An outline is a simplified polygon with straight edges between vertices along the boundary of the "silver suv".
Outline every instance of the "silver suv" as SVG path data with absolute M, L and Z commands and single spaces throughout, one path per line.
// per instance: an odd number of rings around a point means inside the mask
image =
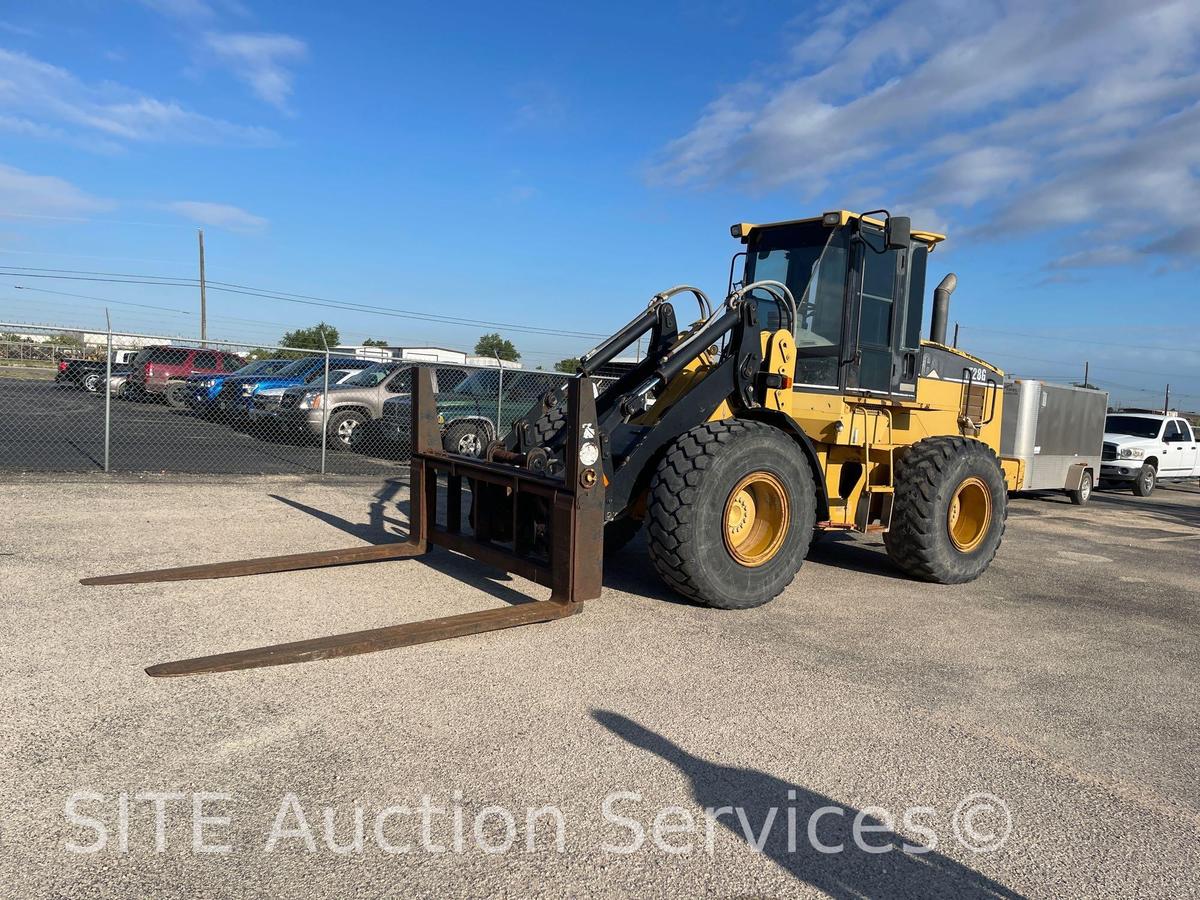
M 412 362 L 381 363 L 366 369 L 329 390 L 327 400 L 320 383 L 289 388 L 284 394 L 274 418 L 285 430 L 306 431 L 319 439 L 325 423 L 325 439 L 330 449 L 351 450 L 351 437 L 355 429 L 382 416 L 384 402 L 392 397 L 410 394 Z M 435 390 L 449 390 L 467 378 L 467 370 L 451 366 L 435 366 L 433 370 Z

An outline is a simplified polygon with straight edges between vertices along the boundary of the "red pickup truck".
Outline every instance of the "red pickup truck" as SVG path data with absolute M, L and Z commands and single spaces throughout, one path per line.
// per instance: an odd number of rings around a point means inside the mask
M 162 345 L 144 347 L 131 362 L 132 369 L 126 381 L 128 399 L 159 399 L 181 408 L 186 405 L 184 380 L 191 375 L 216 374 L 229 374 L 244 366 L 246 362 L 241 356 L 214 350 Z

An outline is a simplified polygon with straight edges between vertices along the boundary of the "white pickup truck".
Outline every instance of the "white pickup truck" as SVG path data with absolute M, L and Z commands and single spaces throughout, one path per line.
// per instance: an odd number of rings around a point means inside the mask
M 1200 477 L 1200 442 L 1188 420 L 1172 415 L 1118 412 L 1107 415 L 1101 461 L 1101 481 L 1129 484 L 1138 496 L 1149 496 L 1159 481 L 1174 481 Z

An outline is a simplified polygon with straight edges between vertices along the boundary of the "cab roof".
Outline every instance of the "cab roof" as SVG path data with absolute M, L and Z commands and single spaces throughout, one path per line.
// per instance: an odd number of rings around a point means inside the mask
M 840 227 L 852 220 L 858 219 L 880 227 L 884 226 L 884 221 L 873 217 L 845 210 L 835 210 L 818 216 L 768 223 L 738 223 L 731 227 L 731 233 L 747 244 L 751 232 L 758 229 L 818 222 L 834 227 L 833 217 L 836 217 L 836 225 Z M 928 231 L 912 229 L 911 238 L 927 243 L 931 251 L 936 244 L 946 239 L 946 235 Z

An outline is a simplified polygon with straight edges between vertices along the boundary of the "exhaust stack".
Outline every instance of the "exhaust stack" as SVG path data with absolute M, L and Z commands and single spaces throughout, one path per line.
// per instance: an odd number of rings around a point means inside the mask
M 957 285 L 957 276 L 953 273 L 949 273 L 942 280 L 934 291 L 933 296 L 934 300 L 931 318 L 930 340 L 945 345 L 949 310 L 950 298 Z

